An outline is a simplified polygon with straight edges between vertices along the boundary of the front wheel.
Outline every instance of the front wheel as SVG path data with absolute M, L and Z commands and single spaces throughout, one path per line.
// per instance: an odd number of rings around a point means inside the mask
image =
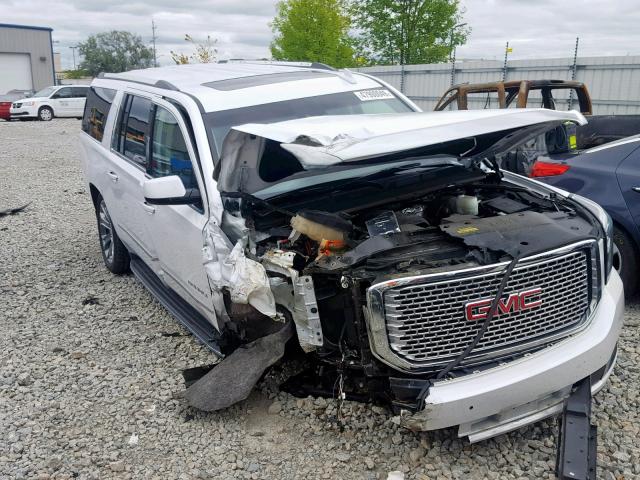
M 635 246 L 629 236 L 623 231 L 614 226 L 613 239 L 614 245 L 613 252 L 613 266 L 618 272 L 623 282 L 625 289 L 625 296 L 628 298 L 634 295 L 637 290 L 637 275 L 638 261 Z
M 48 121 L 52 120 L 53 116 L 53 112 L 51 108 L 49 107 L 41 107 L 38 112 L 38 116 L 39 120 L 44 121 Z
M 115 274 L 121 274 L 127 272 L 129 268 L 130 259 L 128 251 L 117 235 L 111 218 L 103 198 L 98 196 L 96 210 L 96 214 L 98 226 L 99 239 L 104 263 L 108 270 Z

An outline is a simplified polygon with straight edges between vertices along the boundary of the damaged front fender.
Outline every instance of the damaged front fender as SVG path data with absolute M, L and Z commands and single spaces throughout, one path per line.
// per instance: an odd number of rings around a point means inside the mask
M 239 239 L 233 247 L 227 237 L 217 224 L 210 221 L 205 230 L 204 247 L 204 265 L 214 296 L 214 306 L 217 312 L 224 312 L 223 315 L 228 318 L 225 307 L 222 293 L 224 288 L 228 291 L 232 302 L 242 304 L 249 304 L 261 313 L 272 318 L 276 317 L 275 299 L 271 290 L 265 268 L 260 263 L 245 257 L 243 240 Z

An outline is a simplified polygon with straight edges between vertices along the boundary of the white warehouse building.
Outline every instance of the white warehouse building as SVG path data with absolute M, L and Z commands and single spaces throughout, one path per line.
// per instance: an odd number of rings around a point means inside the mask
M 0 23 L 0 95 L 12 90 L 33 90 L 37 91 L 47 86 L 54 85 L 55 81 L 52 41 L 52 28 L 5 24 Z

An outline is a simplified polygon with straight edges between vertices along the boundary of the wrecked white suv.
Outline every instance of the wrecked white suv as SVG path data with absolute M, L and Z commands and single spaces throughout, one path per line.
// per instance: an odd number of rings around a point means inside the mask
M 408 428 L 428 430 L 459 425 L 459 435 L 477 441 L 558 413 L 575 383 L 588 378 L 592 393 L 601 388 L 613 369 L 624 307 L 622 283 L 611 265 L 611 221 L 603 210 L 590 201 L 499 169 L 500 159 L 522 142 L 565 122 L 585 123 L 580 113 L 543 110 L 464 111 L 424 113 L 390 86 L 370 77 L 317 65 L 232 63 L 178 66 L 102 75 L 90 87 L 83 121 L 81 142 L 85 173 L 97 215 L 100 244 L 106 265 L 114 274 L 131 270 L 170 312 L 222 360 L 187 390 L 187 399 L 196 407 L 216 411 L 244 398 L 267 368 L 282 357 L 286 342 L 305 353 L 309 367 L 284 385 L 292 394 L 337 396 L 387 404 Z

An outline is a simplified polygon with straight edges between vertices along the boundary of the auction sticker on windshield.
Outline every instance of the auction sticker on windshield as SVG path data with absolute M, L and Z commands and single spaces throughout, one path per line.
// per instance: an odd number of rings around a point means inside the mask
M 385 99 L 391 99 L 395 98 L 393 94 L 389 91 L 385 89 L 375 89 L 371 90 L 358 91 L 352 92 L 362 101 L 367 101 Z

